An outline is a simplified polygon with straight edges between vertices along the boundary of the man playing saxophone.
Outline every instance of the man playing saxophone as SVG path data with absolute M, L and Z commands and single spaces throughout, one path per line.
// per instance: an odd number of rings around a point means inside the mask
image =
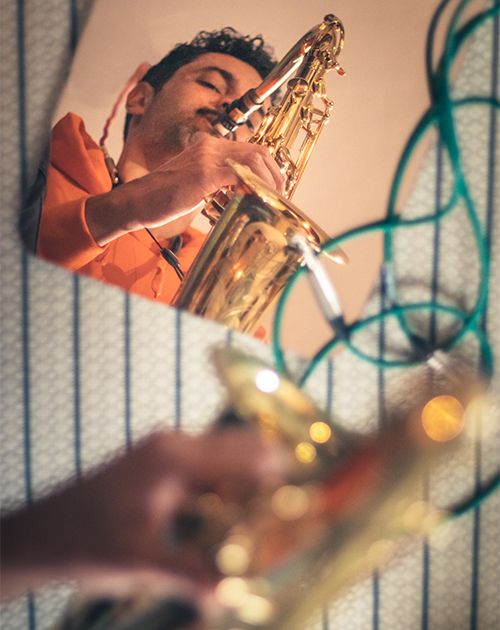
M 179 286 L 181 273 L 187 271 L 206 236 L 190 226 L 205 196 L 236 184 L 236 177 L 225 161 L 230 158 L 247 167 L 273 188 L 283 192 L 284 177 L 267 148 L 244 142 L 258 125 L 265 112 L 258 111 L 231 135 L 234 142 L 229 142 L 214 131 L 213 123 L 226 105 L 260 83 L 275 64 L 260 38 L 243 37 L 228 27 L 219 32 L 201 33 L 189 44 L 180 44 L 161 61 L 150 69 L 130 92 L 126 104 L 128 117 L 123 149 L 115 168 L 108 169 L 103 152 L 87 133 L 82 119 L 70 113 L 54 127 L 46 192 L 36 248 L 38 254 L 69 269 L 118 286 L 128 291 L 165 303 L 171 302 Z

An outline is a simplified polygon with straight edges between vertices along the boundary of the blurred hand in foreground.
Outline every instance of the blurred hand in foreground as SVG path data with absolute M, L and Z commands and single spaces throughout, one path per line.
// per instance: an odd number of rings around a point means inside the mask
M 197 599 L 217 580 L 217 574 L 204 548 L 188 539 L 176 542 L 175 525 L 179 513 L 203 493 L 214 493 L 223 501 L 242 505 L 266 483 L 281 478 L 286 468 L 284 452 L 265 446 L 254 430 L 237 428 L 191 436 L 178 432 L 161 432 L 153 434 L 113 462 L 58 492 L 2 519 L 2 599 L 9 599 L 50 581 L 76 580 L 81 589 L 92 594 L 121 596 L 140 591 L 161 595 L 176 595 Z

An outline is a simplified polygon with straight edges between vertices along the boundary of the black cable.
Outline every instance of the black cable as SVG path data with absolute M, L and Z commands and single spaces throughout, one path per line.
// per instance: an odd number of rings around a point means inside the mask
M 162 246 L 148 228 L 145 229 L 160 249 L 161 254 L 168 264 L 172 266 L 178 277 L 181 281 L 183 279 L 185 274 L 180 267 L 180 262 L 176 255 L 180 249 L 182 245 L 182 240 L 180 236 L 176 236 L 172 244 L 171 249 Z

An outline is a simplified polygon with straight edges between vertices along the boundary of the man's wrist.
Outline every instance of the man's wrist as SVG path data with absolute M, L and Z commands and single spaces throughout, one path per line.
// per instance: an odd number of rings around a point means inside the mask
M 85 205 L 85 220 L 89 231 L 93 239 L 101 247 L 103 247 L 115 239 L 131 230 L 124 220 L 126 216 L 125 208 L 120 208 L 117 202 L 116 195 L 112 192 L 88 198 Z
M 89 555 L 84 532 L 80 525 L 85 522 L 85 502 L 79 487 L 75 486 L 43 499 L 33 505 L 2 518 L 2 528 L 1 547 L 2 569 L 1 582 L 2 600 L 10 599 L 52 580 L 66 580 L 75 579 L 79 563 Z

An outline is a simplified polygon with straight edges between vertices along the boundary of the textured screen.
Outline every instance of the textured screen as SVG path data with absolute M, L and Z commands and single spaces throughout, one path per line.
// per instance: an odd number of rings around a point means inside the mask
M 1 186 L 1 441 L 2 505 L 4 512 L 36 499 L 69 478 L 76 477 L 160 425 L 200 432 L 216 415 L 224 403 L 224 392 L 208 359 L 213 345 L 230 343 L 272 362 L 271 348 L 248 337 L 228 334 L 222 327 L 128 295 L 33 258 L 21 248 L 17 227 L 21 201 L 36 173 L 37 164 L 48 140 L 51 114 L 90 2 L 75 4 L 65 0 L 2 1 Z M 500 575 L 499 496 L 497 492 L 442 530 L 404 545 L 386 567 L 349 588 L 311 619 L 310 627 L 335 630 L 492 629 L 499 627 Z M 402 303 L 436 301 L 463 309 L 471 308 L 477 296 L 480 279 L 477 249 L 465 207 L 459 207 L 440 222 L 399 230 L 393 235 L 395 276 Z M 487 332 L 496 358 L 500 356 L 499 317 L 499 155 L 498 118 L 490 107 L 479 105 L 461 108 L 454 120 L 466 178 L 491 257 L 488 302 L 478 325 Z M 347 350 L 322 363 L 307 383 L 307 389 L 345 428 L 362 431 L 376 430 L 412 382 L 413 370 L 384 369 Z M 492 406 L 485 421 L 457 455 L 440 462 L 424 482 L 422 492 L 442 507 L 462 501 L 496 472 L 500 445 L 498 407 Z M 498 95 L 499 17 L 488 21 L 476 31 L 454 89 L 455 98 Z M 46 629 L 60 616 L 71 588 L 48 589 L 2 607 L 2 626 L 5 630 Z M 418 217 L 443 203 L 451 188 L 449 163 L 438 142 L 428 153 L 405 209 L 406 217 Z M 379 320 L 356 337 L 356 347 L 379 358 L 402 346 L 401 332 L 389 320 Z M 433 317 L 428 310 L 410 314 L 412 328 L 437 340 L 446 339 L 452 324 L 444 317 Z M 454 350 L 477 372 L 482 355 L 475 335 L 470 334 Z M 389 300 L 385 287 L 373 296 L 367 312 L 375 315 Z M 299 371 L 306 366 L 303 360 L 289 357 L 291 368 Z M 498 395 L 497 372 L 492 385 Z

